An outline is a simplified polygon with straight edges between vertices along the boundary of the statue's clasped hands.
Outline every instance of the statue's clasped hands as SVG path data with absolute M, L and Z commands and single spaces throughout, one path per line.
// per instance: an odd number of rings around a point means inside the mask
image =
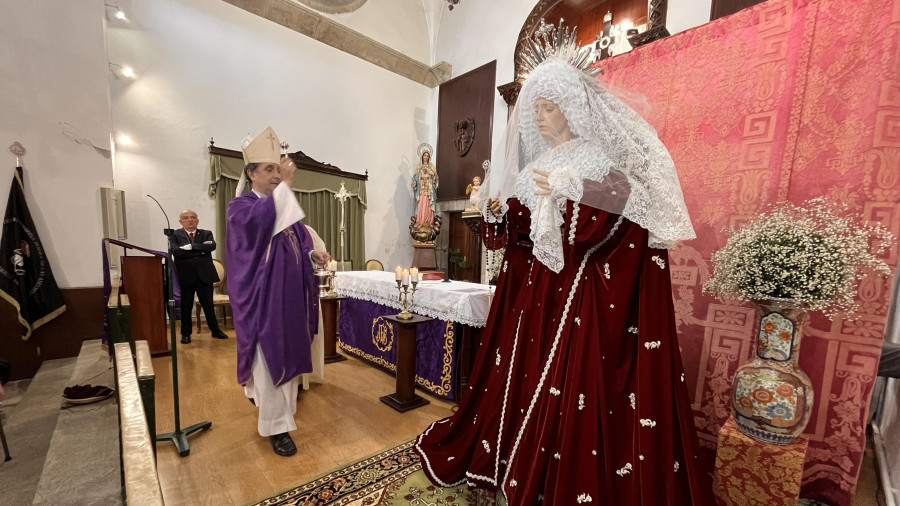
M 551 186 L 550 188 L 548 177 L 551 174 L 547 171 L 542 171 L 537 169 L 533 169 L 533 172 L 538 175 L 533 180 L 541 190 L 535 192 L 535 196 L 547 196 L 551 194 Z

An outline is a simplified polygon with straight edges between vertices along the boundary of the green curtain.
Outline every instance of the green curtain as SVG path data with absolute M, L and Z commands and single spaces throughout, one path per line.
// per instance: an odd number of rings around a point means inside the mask
M 337 260 L 341 260 L 340 241 L 340 204 L 333 196 L 340 191 L 341 181 L 351 196 L 344 204 L 344 216 L 345 234 L 344 259 L 352 262 L 352 269 L 364 269 L 365 251 L 364 218 L 367 205 L 365 180 L 345 179 L 339 176 L 298 169 L 294 178 L 293 190 L 306 215 L 302 222 L 315 230 L 323 240 L 329 253 Z M 226 224 L 227 207 L 235 192 L 244 164 L 243 159 L 213 154 L 210 157 L 210 172 L 209 197 L 215 199 L 216 219 L 216 238 L 220 247 L 216 249 L 217 258 L 225 263 L 225 247 L 227 235 Z M 249 192 L 249 184 L 244 190 Z

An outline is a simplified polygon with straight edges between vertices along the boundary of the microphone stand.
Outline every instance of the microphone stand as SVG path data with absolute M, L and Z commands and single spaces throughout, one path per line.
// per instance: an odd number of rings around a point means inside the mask
M 168 241 L 174 233 L 174 229 L 170 228 L 168 217 L 160 204 L 154 197 L 147 195 L 157 203 L 166 218 L 167 226 L 163 232 L 167 239 L 167 253 L 165 265 L 166 278 L 168 283 L 166 291 L 167 305 L 167 312 L 169 320 L 170 334 L 170 352 L 172 360 L 173 393 L 174 403 L 174 420 L 175 426 L 174 431 L 156 435 L 156 441 L 170 441 L 174 443 L 180 457 L 187 457 L 190 453 L 190 447 L 186 437 L 194 433 L 211 428 L 212 422 L 206 421 L 198 423 L 182 429 L 180 425 L 180 410 L 178 377 L 174 290 L 173 263 L 173 255 L 171 250 L 168 246 Z M 187 315 L 181 315 L 183 319 Z

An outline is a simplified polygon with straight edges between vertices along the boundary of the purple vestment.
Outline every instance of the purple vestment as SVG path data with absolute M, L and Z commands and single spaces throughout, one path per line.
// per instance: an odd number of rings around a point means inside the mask
M 300 221 L 296 222 L 270 239 L 276 219 L 275 201 L 272 195 L 261 198 L 250 192 L 231 201 L 227 211 L 226 268 L 230 300 L 237 339 L 237 363 L 238 383 L 245 384 L 250 377 L 257 343 L 261 349 L 274 385 L 279 386 L 299 375 L 312 371 L 310 346 L 318 325 L 318 290 L 309 253 L 313 249 L 311 236 Z

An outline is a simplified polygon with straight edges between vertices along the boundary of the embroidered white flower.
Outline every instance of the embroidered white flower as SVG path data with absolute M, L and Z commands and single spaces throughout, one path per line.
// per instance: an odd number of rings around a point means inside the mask
M 592 450 L 592 455 L 596 456 L 597 455 L 597 451 L 596 450 Z
M 636 326 L 632 326 L 628 328 L 628 332 L 637 335 L 638 333 L 638 329 Z
M 596 221 L 597 219 L 597 217 L 596 216 L 592 216 L 592 221 Z
M 579 504 L 592 502 L 592 499 L 590 495 L 582 493 L 578 495 L 576 500 Z
M 610 268 L 608 263 L 605 263 L 604 266 L 604 276 L 608 279 L 610 279 L 611 275 L 611 273 Z
M 678 462 L 676 461 L 674 464 L 674 472 L 677 472 L 679 470 L 680 466 Z
M 640 422 L 641 426 L 647 427 L 651 427 L 651 428 L 656 426 L 656 422 L 650 419 L 640 419 Z
M 643 455 L 639 455 L 639 460 L 643 461 L 644 460 L 644 456 Z
M 665 260 L 660 257 L 656 255 L 655 255 L 650 258 L 662 269 L 665 269 Z
M 561 457 L 560 453 L 555 453 L 553 456 L 554 459 L 559 460 Z
M 684 373 L 681 373 L 681 377 L 680 378 L 681 382 L 685 382 L 683 381 L 685 380 Z
M 625 475 L 630 473 L 632 469 L 632 463 L 628 463 L 620 469 L 615 472 L 621 477 L 624 477 Z
M 575 323 L 579 326 L 581 325 L 581 321 L 580 317 L 575 317 L 574 319 Z
M 629 397 L 630 401 L 630 404 L 632 409 L 637 409 L 635 408 L 636 402 L 636 398 L 634 393 L 630 393 Z
M 508 261 L 504 261 L 503 268 L 503 272 L 506 272 L 508 267 Z
M 661 341 L 647 341 L 649 342 L 645 342 L 645 346 L 647 350 L 658 348 L 661 346 Z
M 490 453 L 490 446 L 488 442 L 489 441 L 483 440 L 482 443 L 486 453 Z
M 630 246 L 628 247 L 633 249 L 635 247 L 633 243 L 631 243 L 628 245 Z
M 447 458 L 447 461 L 451 461 L 455 459 L 455 457 L 451 456 Z
M 585 398 L 584 394 L 579 394 L 578 408 L 579 410 L 583 410 L 585 406 Z
M 477 413 L 473 418 L 473 419 L 472 423 L 475 424 L 477 419 Z
M 552 386 L 549 390 L 549 393 L 553 395 L 558 396 L 561 394 L 560 390 L 557 389 L 553 387 Z
M 579 215 L 580 207 L 578 203 L 573 204 L 573 209 L 568 240 L 569 245 L 575 245 L 576 229 L 577 223 Z
M 510 487 L 514 487 L 517 486 L 517 481 L 515 480 L 511 480 L 509 484 L 510 484 Z
M 501 356 L 499 352 L 499 347 L 496 351 L 495 365 L 499 366 L 501 362 Z

